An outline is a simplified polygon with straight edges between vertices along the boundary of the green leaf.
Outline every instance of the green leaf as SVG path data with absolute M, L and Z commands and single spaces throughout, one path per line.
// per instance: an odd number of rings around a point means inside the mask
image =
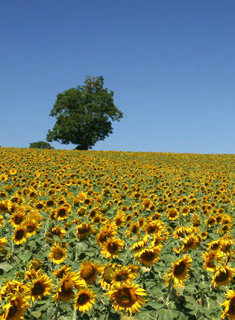
M 25 262 L 25 261 L 29 261 L 32 255 L 32 252 L 28 250 L 26 250 L 21 253 L 23 254 L 20 254 L 20 259 Z
M 6 262 L 2 262 L 4 263 L 0 263 L 0 269 L 1 269 L 7 272 L 13 268 L 12 265 Z
M 41 312 L 39 311 L 31 311 L 31 315 L 37 318 L 39 318 L 41 316 Z

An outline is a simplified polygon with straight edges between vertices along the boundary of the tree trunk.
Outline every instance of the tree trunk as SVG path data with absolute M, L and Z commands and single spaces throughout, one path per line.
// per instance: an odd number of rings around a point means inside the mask
M 74 149 L 77 150 L 87 150 L 90 148 L 86 145 L 79 145 Z

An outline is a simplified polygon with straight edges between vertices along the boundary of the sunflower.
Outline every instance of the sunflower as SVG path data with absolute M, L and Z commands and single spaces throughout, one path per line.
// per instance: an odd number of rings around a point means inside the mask
M 60 207 L 59 207 L 55 210 L 55 214 L 56 218 L 58 221 L 65 220 L 68 218 L 68 215 L 71 210 L 70 207 L 69 207 L 65 205 Z
M 209 243 L 208 245 L 208 249 L 209 251 L 212 250 L 217 251 L 215 250 L 220 250 L 221 244 L 220 242 L 222 241 L 219 239 L 218 240 L 214 240 Z
M 149 221 L 146 226 L 145 228 L 145 232 L 148 234 L 151 234 L 161 232 L 164 228 L 165 226 L 163 222 L 161 221 Z
M 32 211 L 30 211 L 27 216 L 26 218 L 29 220 L 34 220 L 38 223 L 40 223 L 43 218 L 42 217 L 39 212 L 38 212 L 34 210 Z
M 112 283 L 111 281 L 112 286 L 116 286 L 118 284 L 116 283 L 124 282 L 128 281 L 133 280 L 136 278 L 137 274 L 131 271 L 133 270 L 129 267 L 121 266 L 121 267 L 116 269 L 113 274 L 112 277 Z
M 51 249 L 51 251 L 49 255 L 49 257 L 53 263 L 58 264 L 62 263 L 65 259 L 67 255 L 66 249 L 59 244 L 55 244 Z
M 146 236 L 145 239 L 143 239 L 134 243 L 131 247 L 131 249 L 130 247 L 131 251 L 136 252 L 140 252 L 138 251 L 144 250 L 142 249 L 146 246 L 148 239 Z
M 217 221 L 215 216 L 211 216 L 205 221 L 207 222 L 205 222 L 208 227 L 212 227 L 217 224 Z
M 221 228 L 217 230 L 217 234 L 218 233 L 224 234 L 223 235 L 227 233 L 232 229 L 233 225 L 234 224 L 223 224 Z
M 54 270 L 53 273 L 54 277 L 59 278 L 57 279 L 62 279 L 65 275 L 69 273 L 71 269 L 71 267 L 66 265 L 63 265 L 60 269 Z
M 22 319 L 23 314 L 29 307 L 30 306 L 23 294 L 22 296 L 18 294 L 11 297 L 11 298 L 7 304 L 2 307 L 2 308 L 4 312 L 1 316 L 0 314 L 0 318 L 6 320 L 17 320 Z
M 185 282 L 188 277 L 189 269 L 192 263 L 192 259 L 189 255 L 185 255 L 184 257 L 174 262 L 172 268 L 171 272 L 168 273 L 168 276 L 172 278 L 175 285 L 181 285 Z
M 214 272 L 216 269 L 216 265 L 215 260 L 216 262 L 221 264 L 223 261 L 223 254 L 219 251 L 211 251 L 207 253 L 203 253 L 204 265 L 203 264 L 204 269 L 210 271 L 210 272 Z
M 44 201 L 39 201 L 35 203 L 34 202 L 34 206 L 37 210 L 41 210 L 44 209 L 45 205 Z
M 5 245 L 6 245 L 8 241 L 7 238 L 3 237 L 4 238 L 0 238 L 0 253 L 4 251 L 5 247 Z
M 130 237 L 134 235 L 133 234 L 136 236 L 138 236 L 138 235 L 140 231 L 140 227 L 138 221 L 131 223 L 129 229 L 130 230 L 127 230 L 125 234 L 126 234 L 126 237 Z M 126 225 L 129 226 L 129 223 Z
M 78 224 L 76 228 L 77 233 L 76 234 L 78 238 L 82 240 L 86 238 L 92 233 L 93 233 L 93 228 L 91 224 L 87 223 L 80 223 L 82 224 Z
M 143 208 L 148 211 L 152 210 L 154 207 L 153 202 L 149 199 L 144 199 L 142 203 Z
M 60 281 L 59 287 L 57 288 L 56 293 L 53 297 L 57 300 L 64 301 L 62 302 L 66 302 L 69 300 L 74 298 L 75 296 L 74 288 L 81 288 L 86 286 L 85 282 L 80 280 L 79 279 L 78 274 L 74 272 L 68 272 L 68 273 L 64 275 L 62 279 Z
M 187 237 L 183 239 L 182 250 L 185 251 L 189 251 L 191 249 L 193 250 L 197 248 L 199 244 L 199 240 L 198 236 L 194 235 L 191 235 L 187 236 Z
M 190 212 L 190 207 L 189 206 L 186 206 L 182 207 L 180 211 L 182 212 L 180 213 L 184 216 L 187 216 Z
M 26 232 L 27 236 L 31 236 L 35 235 L 41 224 L 39 224 L 36 220 L 32 219 L 33 220 L 29 219 L 26 219 L 23 224 L 25 226 L 26 230 Z
M 147 295 L 146 294 L 145 290 L 139 287 L 139 285 L 136 285 L 132 283 L 118 283 L 116 287 L 105 294 L 109 295 L 110 300 L 113 300 L 115 312 L 119 310 L 121 311 L 123 310 L 128 311 L 130 315 L 139 311 L 147 300 L 143 297 Z
M 79 202 L 84 202 L 87 198 L 87 194 L 83 192 L 81 192 L 76 196 L 78 197 L 76 197 Z
M 222 252 L 227 253 L 231 251 L 234 243 L 234 241 L 232 237 L 231 238 L 227 237 L 223 237 L 220 242 L 221 247 L 221 251 L 224 251 Z
M 208 232 L 204 231 L 202 231 L 200 235 L 199 235 L 201 240 L 206 240 L 208 236 Z
M 114 220 L 113 220 L 115 224 L 118 228 L 122 226 L 123 226 L 123 223 L 124 225 L 126 219 L 125 218 L 125 214 L 122 210 L 118 210 L 118 211 L 115 217 L 114 216 Z
M 24 221 L 26 217 L 25 211 L 22 209 L 17 210 L 15 213 L 12 214 L 10 219 L 9 220 L 10 224 L 15 228 L 22 224 L 23 220 Z
M 117 228 L 115 224 L 113 223 L 109 223 L 111 224 L 106 224 L 102 227 L 101 228 L 100 232 L 96 235 L 96 239 L 100 245 L 101 245 L 107 241 L 110 238 L 116 235 L 117 233 Z
M 100 214 L 100 209 L 98 207 L 94 207 L 89 211 L 88 216 L 92 219 L 94 219 L 99 212 Z
M 181 238 L 185 238 L 184 237 L 189 235 L 192 231 L 192 228 L 183 226 L 177 226 L 176 229 L 173 234 L 173 238 L 177 239 Z
M 90 310 L 95 302 L 95 298 L 96 296 L 92 290 L 88 289 L 83 289 L 78 292 L 74 300 L 74 308 L 80 312 L 85 312 Z
M 108 290 L 111 288 L 111 284 L 113 279 L 113 275 L 116 268 L 116 264 L 108 264 L 102 269 L 101 273 L 101 277 L 98 283 L 100 283 L 103 289 Z
M 212 279 L 212 283 L 214 287 L 218 287 L 224 285 L 228 285 L 231 281 L 231 280 L 235 274 L 235 268 L 232 268 L 228 266 L 223 266 L 225 267 L 217 267 L 216 271 Z
M 1 174 L 0 176 L 0 180 L 4 182 L 8 180 L 8 175 L 6 174 Z
M 177 209 L 173 207 L 174 208 L 168 208 L 166 212 L 166 216 L 168 219 L 169 220 L 174 221 L 178 219 L 179 215 L 179 213 Z
M 25 198 L 22 196 L 20 196 L 16 194 L 14 195 L 10 198 L 10 200 L 11 202 L 19 205 L 20 204 L 24 203 L 25 202 Z
M 10 169 L 9 174 L 12 175 L 16 175 L 17 174 L 17 170 L 15 168 L 11 168 L 13 169 Z
M 229 290 L 227 293 L 228 300 L 221 304 L 222 307 L 226 307 L 225 308 L 221 316 L 222 319 L 225 319 L 225 317 L 229 317 L 230 320 L 235 320 L 235 291 Z
M 76 212 L 76 215 L 80 216 L 84 216 L 85 215 L 87 211 L 87 207 L 86 206 L 82 206 L 78 208 Z
M 15 227 L 14 234 L 12 237 L 13 242 L 18 245 L 22 244 L 22 243 L 26 242 L 27 235 L 27 231 L 25 226 L 20 226 L 16 228 Z
M 108 258 L 115 258 L 118 256 L 119 252 L 123 247 L 125 243 L 122 239 L 119 239 L 111 238 L 107 240 L 102 246 L 101 254 L 105 255 Z
M 2 215 L 0 215 L 0 227 L 2 227 L 4 222 L 4 217 L 3 219 Z
M 139 269 L 139 267 L 135 265 L 131 264 L 132 265 L 127 265 L 127 267 L 136 279 L 136 277 L 137 277 Z
M 87 206 L 90 206 L 94 200 L 93 198 L 86 198 L 83 203 Z
M 146 248 L 135 254 L 135 257 L 138 261 L 146 266 L 149 266 L 153 264 L 153 263 L 157 263 L 157 262 L 159 259 L 159 254 L 161 250 L 161 246 L 154 246 L 156 247 L 152 247 Z
M 2 300 L 4 298 L 11 296 L 21 295 L 26 296 L 28 292 L 28 289 L 26 285 L 18 281 L 12 280 L 13 281 L 8 281 L 3 284 L 0 290 L 0 300 Z
M 65 236 L 66 232 L 66 230 L 59 226 L 54 226 L 56 227 L 52 228 L 50 234 L 49 232 L 49 236 L 54 235 L 56 235 L 61 239 Z
M 168 238 L 166 234 L 165 236 L 159 233 L 160 234 L 156 233 L 158 234 L 154 234 L 153 239 L 151 242 L 151 246 L 155 247 L 158 246 L 162 246 L 162 243 Z
M 54 207 L 55 203 L 55 200 L 51 198 L 49 199 L 45 202 L 46 207 L 49 208 Z
M 91 285 L 94 284 L 95 281 L 97 277 L 101 270 L 101 268 L 99 264 L 91 262 L 93 261 L 91 260 L 87 262 L 86 260 L 82 263 L 79 274 L 80 278 L 84 280 L 86 283 Z
M 45 274 L 43 275 L 42 275 L 38 278 L 34 280 L 29 290 L 32 301 L 34 301 L 37 299 L 41 299 L 41 298 L 46 296 L 49 295 L 52 289 L 51 279 Z

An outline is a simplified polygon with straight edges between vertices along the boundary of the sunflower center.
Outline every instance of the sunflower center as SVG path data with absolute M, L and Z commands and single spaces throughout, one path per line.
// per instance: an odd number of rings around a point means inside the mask
M 47 206 L 49 206 L 49 207 L 54 205 L 54 201 L 50 200 L 48 201 L 47 202 Z
M 42 295 L 44 293 L 45 289 L 41 282 L 36 282 L 33 287 L 32 290 L 32 294 L 33 296 Z
M 230 303 L 229 310 L 229 314 L 235 314 L 235 298 L 232 298 Z
M 36 230 L 36 226 L 31 224 L 32 225 L 28 225 L 27 227 L 27 231 L 30 233 Z
M 84 234 L 90 231 L 90 228 L 86 226 L 82 226 L 82 227 L 78 229 L 78 233 L 80 234 Z
M 215 281 L 218 282 L 222 282 L 228 279 L 229 277 L 229 273 L 226 269 L 226 271 L 221 271 L 217 277 L 216 275 Z
M 14 316 L 18 311 L 18 309 L 16 305 L 15 304 L 11 306 L 8 313 L 7 319 Z
M 66 276 L 66 271 L 65 270 L 61 270 L 57 275 L 57 279 L 58 278 L 62 279 L 65 274 Z
M 19 230 L 16 232 L 15 239 L 17 240 L 21 240 L 24 236 L 24 230 Z
M 78 305 L 82 305 L 86 304 L 89 300 L 89 295 L 85 293 L 81 293 L 81 295 L 80 293 L 77 299 L 77 303 Z
M 23 220 L 23 218 L 19 216 L 16 216 L 14 219 L 15 224 L 17 224 L 18 225 L 19 223 L 20 225 Z
M 209 268 L 210 267 L 215 267 L 214 258 L 215 257 L 211 257 L 207 264 Z
M 114 253 L 118 248 L 118 245 L 116 243 L 112 243 L 112 242 L 108 244 L 108 250 L 110 253 Z
M 124 280 L 128 279 L 128 274 L 118 274 L 115 278 L 116 281 L 126 281 Z
M 113 271 L 112 267 L 107 267 L 104 272 L 103 277 L 105 282 L 110 283 L 112 280 L 112 276 L 114 271 Z
M 65 280 L 62 286 L 62 292 L 64 293 L 68 293 L 72 292 L 73 285 L 71 280 Z
M 132 228 L 132 231 L 135 235 L 137 233 L 138 229 L 138 228 L 135 224 Z
M 66 216 L 66 212 L 67 213 L 65 209 L 63 208 L 62 208 L 58 210 L 58 215 L 59 217 L 63 217 Z
M 169 212 L 169 217 L 173 217 L 172 218 L 177 216 L 177 211 L 173 210 Z
M 150 226 L 147 228 L 147 232 L 150 233 L 154 233 L 156 229 L 156 227 L 154 226 Z
M 121 225 L 122 224 L 122 220 L 119 218 L 117 218 L 115 222 L 117 226 Z
M 123 307 L 127 307 L 133 305 L 135 301 L 135 294 L 131 294 L 130 289 L 128 288 L 125 288 L 118 290 L 116 298 L 118 304 Z
M 214 243 L 213 245 L 212 243 L 211 249 L 213 250 L 217 250 L 218 249 L 220 244 L 218 243 Z
M 184 243 L 184 247 L 187 248 L 189 248 L 193 246 L 194 244 L 194 240 L 193 239 L 189 239 L 188 241 Z
M 89 266 L 84 267 L 81 272 L 81 275 L 84 280 L 87 280 L 91 278 L 95 275 L 96 271 L 96 269 L 91 265 L 87 265 Z
M 185 268 L 185 264 L 183 261 L 181 262 L 177 265 L 175 266 L 174 271 L 174 275 L 180 275 L 184 272 Z
M 147 252 L 144 252 L 141 256 L 142 259 L 146 261 L 153 261 L 155 257 L 154 252 L 149 251 L 145 251 Z
M 63 256 L 63 252 L 61 251 L 56 251 L 54 254 L 54 259 L 57 260 L 61 259 Z

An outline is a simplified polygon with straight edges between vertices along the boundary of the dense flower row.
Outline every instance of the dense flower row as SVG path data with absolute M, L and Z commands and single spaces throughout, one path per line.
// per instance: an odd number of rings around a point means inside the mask
M 148 312 L 154 312 L 156 319 L 162 319 L 165 311 L 173 310 L 168 319 L 196 319 L 202 315 L 206 320 L 218 315 L 218 309 L 223 319 L 235 320 L 234 220 L 235 186 L 235 155 L 204 155 L 118 152 L 37 150 L 0 148 L 0 273 L 2 273 L 0 287 L 0 320 L 30 319 L 47 311 L 46 317 L 72 316 L 66 305 L 72 306 L 74 317 L 87 313 L 91 319 L 99 319 L 98 314 L 114 312 L 123 317 L 125 313 L 148 316 Z M 52 301 L 55 307 L 52 311 L 48 306 Z M 214 299 L 216 304 L 210 307 Z

